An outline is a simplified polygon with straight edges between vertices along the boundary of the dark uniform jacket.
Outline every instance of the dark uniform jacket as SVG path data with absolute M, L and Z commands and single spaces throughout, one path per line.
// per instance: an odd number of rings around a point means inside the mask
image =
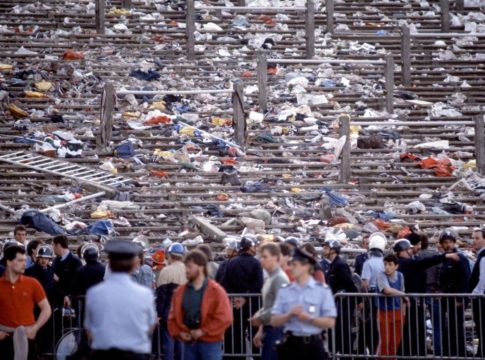
M 468 284 L 471 273 L 469 263 L 467 259 L 463 254 L 459 254 L 460 258 L 459 263 L 448 259 L 439 267 L 439 288 L 441 292 L 446 293 L 468 293 Z M 457 253 L 456 248 L 453 252 Z
M 263 271 L 260 262 L 255 257 L 248 253 L 242 253 L 229 261 L 225 271 L 225 278 L 222 285 L 228 293 L 260 293 L 263 285 Z
M 411 258 L 399 258 L 398 262 L 399 264 L 399 271 L 403 274 L 405 282 L 405 289 L 406 293 L 426 293 L 426 275 L 425 270 L 434 265 L 440 264 L 445 262 L 446 258 L 444 254 L 426 258 L 415 259 Z
M 333 293 L 343 292 L 356 293 L 357 289 L 355 285 L 352 277 L 352 273 L 347 263 L 339 256 L 338 256 L 330 263 L 328 271 L 328 277 L 327 281 L 331 288 Z
M 54 269 L 50 266 L 44 268 L 38 264 L 34 264 L 34 265 L 30 267 L 25 270 L 25 275 L 32 277 L 38 280 L 46 293 L 48 300 L 51 304 L 54 300 L 55 296 L 55 290 L 56 292 L 54 281 Z
M 73 296 L 85 296 L 88 289 L 97 284 L 103 281 L 105 273 L 105 266 L 98 262 L 94 262 L 92 263 L 88 263 L 77 270 L 74 275 L 71 288 Z
M 76 256 L 69 252 L 65 260 L 61 261 L 61 256 L 57 256 L 52 265 L 55 273 L 59 279 L 55 284 L 59 297 L 56 301 L 62 304 L 64 296 L 72 294 L 72 285 L 74 276 L 76 272 L 82 265 L 81 260 Z

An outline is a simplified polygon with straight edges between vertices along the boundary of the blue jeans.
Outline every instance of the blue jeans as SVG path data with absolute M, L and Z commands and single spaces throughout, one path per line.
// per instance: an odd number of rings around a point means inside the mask
M 222 347 L 223 341 L 215 342 L 193 341 L 195 342 L 185 343 L 184 360 L 221 360 L 223 354 Z
M 181 341 L 173 339 L 170 334 L 166 326 L 161 326 L 161 334 L 163 350 L 164 360 L 180 360 L 184 359 L 184 345 Z
M 282 328 L 277 328 L 270 326 L 264 326 L 263 329 L 262 353 L 261 358 L 263 360 L 277 360 L 278 358 L 277 353 L 275 348 L 276 346 L 276 341 L 283 339 L 284 334 Z

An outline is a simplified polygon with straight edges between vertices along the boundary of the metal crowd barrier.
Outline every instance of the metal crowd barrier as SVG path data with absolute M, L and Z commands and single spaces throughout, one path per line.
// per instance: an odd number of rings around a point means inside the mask
M 340 293 L 335 296 L 338 314 L 336 326 L 329 334 L 329 349 L 332 359 L 415 359 L 420 358 L 459 359 L 483 359 L 485 355 L 483 351 L 485 330 L 485 295 L 455 294 L 407 294 L 400 296 L 392 296 L 369 293 L 365 294 Z
M 338 293 L 335 297 L 338 314 L 336 327 L 328 332 L 327 340 L 328 356 L 332 359 L 409 359 L 432 358 L 460 360 L 485 358 L 485 295 L 455 294 L 408 294 L 397 296 L 388 296 L 375 293 Z M 254 346 L 252 342 L 258 328 L 252 327 L 248 319 L 262 306 L 261 294 L 230 294 L 229 298 L 233 307 L 233 324 L 226 332 L 224 342 L 224 357 L 251 358 L 261 356 L 261 349 Z M 61 309 L 55 309 L 52 323 L 53 353 L 43 355 L 53 355 L 54 359 L 65 358 L 80 341 L 83 327 L 84 306 L 82 301 L 73 302 L 76 316 L 71 316 Z M 156 359 L 163 359 L 160 327 L 157 326 L 154 336 L 152 356 Z
M 252 327 L 248 319 L 261 307 L 262 303 L 261 294 L 229 294 L 230 301 L 233 308 L 233 314 L 234 320 L 232 325 L 226 332 L 224 342 L 224 357 L 252 357 L 261 355 L 261 348 L 256 348 L 253 344 L 253 339 L 257 331 L 257 328 Z M 84 314 L 84 297 L 74 299 L 71 309 L 67 310 L 63 308 L 55 308 L 50 321 L 52 321 L 48 331 L 51 344 L 50 350 L 44 351 L 42 355 L 50 359 L 64 359 L 78 349 L 83 332 Z M 153 335 L 152 357 L 158 360 L 163 359 L 161 328 L 157 326 Z

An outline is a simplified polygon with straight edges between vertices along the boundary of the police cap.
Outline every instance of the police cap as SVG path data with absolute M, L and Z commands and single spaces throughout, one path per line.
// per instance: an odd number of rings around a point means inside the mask
M 104 251 L 108 253 L 110 257 L 123 258 L 128 259 L 133 258 L 140 253 L 140 245 L 134 242 L 126 240 L 110 240 L 105 244 Z
M 316 261 L 314 257 L 312 256 L 306 251 L 302 249 L 296 248 L 293 254 L 292 261 L 298 261 L 302 263 L 308 263 L 312 265 L 316 265 Z

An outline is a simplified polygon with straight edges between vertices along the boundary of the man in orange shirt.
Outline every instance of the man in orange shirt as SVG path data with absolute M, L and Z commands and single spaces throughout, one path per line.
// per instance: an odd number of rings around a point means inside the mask
M 224 289 L 218 284 L 207 277 L 207 257 L 199 250 L 193 250 L 185 257 L 186 275 L 188 283 L 178 287 L 173 295 L 171 308 L 168 321 L 168 328 L 172 337 L 185 341 L 184 360 L 222 360 L 222 347 L 225 331 L 233 322 L 232 311 L 228 297 Z
M 26 252 L 24 247 L 14 245 L 5 250 L 4 255 L 4 259 L 6 263 L 6 270 L 2 278 L 0 278 L 0 352 L 2 360 L 20 359 L 25 360 L 37 359 L 37 357 L 34 340 L 38 331 L 47 321 L 51 314 L 51 308 L 41 285 L 36 279 L 29 277 L 23 275 L 26 267 Z M 36 321 L 34 315 L 34 308 L 36 304 L 40 309 L 40 313 Z

